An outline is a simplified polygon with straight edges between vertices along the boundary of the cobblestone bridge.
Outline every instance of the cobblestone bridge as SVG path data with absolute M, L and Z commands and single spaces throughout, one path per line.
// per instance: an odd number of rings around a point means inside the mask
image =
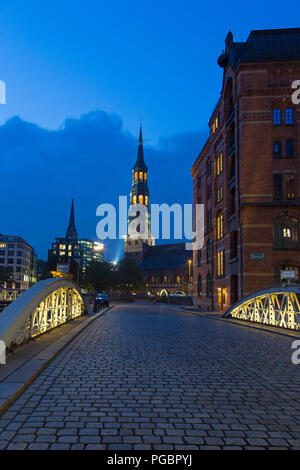
M 86 328 L 73 342 L 68 345 L 0 419 L 0 449 L 129 449 L 175 450 L 229 448 L 273 448 L 300 448 L 300 367 L 292 364 L 291 359 L 293 338 L 236 324 L 218 317 L 192 314 L 173 306 L 133 304 L 115 307 Z

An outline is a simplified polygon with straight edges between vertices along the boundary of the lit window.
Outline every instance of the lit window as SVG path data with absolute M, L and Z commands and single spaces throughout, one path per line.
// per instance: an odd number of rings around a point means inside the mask
M 135 172 L 134 179 L 136 181 L 138 181 L 138 172 Z
M 133 197 L 133 204 L 135 205 L 137 202 L 137 198 L 135 194 Z
M 292 108 L 288 108 L 286 109 L 285 110 L 285 124 L 288 125 L 293 125 L 294 123 L 294 115 L 293 110 Z
M 140 171 L 139 176 L 140 181 L 143 181 L 143 172 L 141 172 Z
M 221 214 L 217 216 L 216 223 L 216 236 L 217 240 L 223 238 L 223 214 Z
M 224 274 L 224 250 L 220 250 L 222 251 L 217 252 L 217 276 L 223 276 Z
M 139 195 L 139 203 L 142 204 L 143 204 L 143 195 Z
M 180 277 L 178 274 L 176 277 L 176 283 L 179 284 L 180 284 Z
M 147 181 L 147 174 L 145 171 L 144 176 L 144 181 Z
M 145 204 L 147 207 L 148 203 L 148 196 L 145 196 Z
M 290 228 L 284 227 L 283 230 L 283 237 L 286 238 L 291 238 L 291 232 Z
M 221 152 L 217 157 L 216 160 L 216 165 L 215 163 L 216 169 L 216 176 L 217 176 L 222 172 L 223 168 L 223 156 Z
M 273 109 L 273 124 L 276 125 L 281 125 L 281 109 Z

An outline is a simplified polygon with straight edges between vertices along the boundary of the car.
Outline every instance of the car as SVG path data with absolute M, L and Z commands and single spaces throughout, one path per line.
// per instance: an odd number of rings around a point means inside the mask
M 97 294 L 96 299 L 96 303 L 99 305 L 109 307 L 109 298 L 107 294 Z

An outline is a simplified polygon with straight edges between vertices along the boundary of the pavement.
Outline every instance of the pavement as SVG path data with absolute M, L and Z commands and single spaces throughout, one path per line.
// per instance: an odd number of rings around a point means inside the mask
M 7 354 L 6 365 L 0 365 L 0 416 L 8 407 L 27 387 L 70 341 L 71 341 L 88 325 L 109 309 L 103 309 L 97 313 L 93 313 L 91 308 L 88 315 L 84 315 L 77 318 L 36 338 L 32 341 L 17 348 L 14 351 Z
M 213 316 L 193 314 L 175 306 L 157 305 L 119 304 L 84 328 L 49 364 L 0 418 L 0 449 L 65 449 L 134 450 L 263 449 L 300 449 L 300 365 L 293 365 L 291 361 L 293 337 L 272 332 L 251 328 Z

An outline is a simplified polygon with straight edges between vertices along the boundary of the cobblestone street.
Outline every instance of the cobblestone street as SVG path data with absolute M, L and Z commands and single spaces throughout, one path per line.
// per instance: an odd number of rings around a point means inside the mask
M 89 326 L 68 346 L 57 357 L 0 419 L 0 449 L 56 449 L 163 450 L 300 448 L 300 367 L 292 364 L 291 359 L 293 338 L 235 324 L 217 317 L 192 314 L 174 306 L 134 304 L 116 306 Z

